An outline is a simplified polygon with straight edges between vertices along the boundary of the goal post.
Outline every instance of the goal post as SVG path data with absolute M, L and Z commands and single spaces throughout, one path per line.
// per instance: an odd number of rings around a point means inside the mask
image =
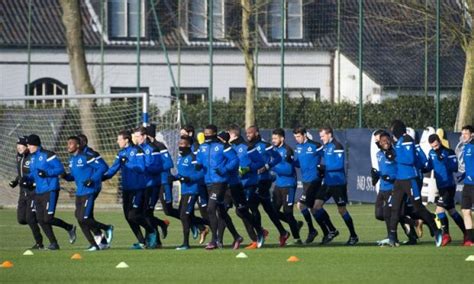
M 108 164 L 112 163 L 115 156 L 119 149 L 116 143 L 118 132 L 123 129 L 132 129 L 138 126 L 153 123 L 157 125 L 157 139 L 165 143 L 168 147 L 171 155 L 176 158 L 178 150 L 177 145 L 181 123 L 180 105 L 176 98 L 171 96 L 162 96 L 144 93 L 113 94 L 24 96 L 14 96 L 0 97 L 0 160 L 0 205 L 14 205 L 17 201 L 18 189 L 11 189 L 7 183 L 16 176 L 16 166 L 15 162 L 17 138 L 34 133 L 41 137 L 43 148 L 56 152 L 64 165 L 68 165 L 69 155 L 66 148 L 67 137 L 83 133 L 89 136 L 95 136 L 90 142 L 91 147 L 100 152 Z M 99 198 L 97 203 L 115 203 L 119 201 L 118 190 L 118 176 L 104 183 L 103 192 Z M 74 184 L 61 181 L 61 186 L 68 194 L 61 193 L 61 199 L 72 202 L 74 195 Z

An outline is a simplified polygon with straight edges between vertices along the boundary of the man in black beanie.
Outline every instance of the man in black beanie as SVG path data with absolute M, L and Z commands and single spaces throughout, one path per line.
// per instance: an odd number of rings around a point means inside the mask
M 397 170 L 392 197 L 392 203 L 389 228 L 389 244 L 392 246 L 398 246 L 397 226 L 400 218 L 400 210 L 404 203 L 405 196 L 408 196 L 413 206 L 413 210 L 432 230 L 434 234 L 436 246 L 441 246 L 442 242 L 442 231 L 436 227 L 434 216 L 423 205 L 419 197 L 414 196 L 413 192 L 420 189 L 417 180 L 418 175 L 416 165 L 416 153 L 415 144 L 413 138 L 406 133 L 406 126 L 401 120 L 395 120 L 392 124 L 391 130 L 393 134 L 395 143 L 395 151 L 389 151 L 385 153 L 387 159 L 395 162 L 397 166 Z

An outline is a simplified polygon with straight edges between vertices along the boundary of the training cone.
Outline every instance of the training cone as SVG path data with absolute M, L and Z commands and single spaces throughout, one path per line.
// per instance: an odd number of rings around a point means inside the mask
M 81 260 L 82 258 L 82 256 L 78 253 L 76 253 L 72 255 L 71 258 L 73 260 Z
M 467 261 L 474 261 L 474 255 L 471 255 L 469 256 L 464 260 Z
M 287 262 L 299 262 L 300 260 L 298 257 L 294 256 L 290 256 L 287 260 Z
M 116 267 L 117 268 L 129 268 L 129 265 L 124 262 L 120 262 Z
M 22 254 L 25 256 L 30 256 L 35 254 L 31 251 L 31 250 L 27 250 Z
M 12 262 L 10 261 L 4 261 L 0 266 L 0 267 L 5 268 L 12 268 L 14 266 Z
M 240 252 L 237 256 L 236 254 L 236 258 L 248 258 L 248 257 L 244 252 Z

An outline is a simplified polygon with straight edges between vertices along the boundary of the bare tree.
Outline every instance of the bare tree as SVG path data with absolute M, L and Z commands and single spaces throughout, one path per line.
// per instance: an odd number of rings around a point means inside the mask
M 62 11 L 62 21 L 65 28 L 65 36 L 71 74 L 76 94 L 94 94 L 95 92 L 94 88 L 91 82 L 90 76 L 87 67 L 84 48 L 82 29 L 82 21 L 79 0 L 59 0 Z M 98 137 L 95 125 L 94 115 L 92 111 L 94 103 L 93 99 L 81 99 L 79 108 L 82 131 L 88 136 L 90 145 L 94 147 L 98 145 Z

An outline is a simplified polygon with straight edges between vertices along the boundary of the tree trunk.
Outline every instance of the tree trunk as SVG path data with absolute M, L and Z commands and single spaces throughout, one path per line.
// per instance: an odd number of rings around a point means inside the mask
M 471 33 L 468 45 L 465 49 L 466 57 L 465 69 L 458 113 L 456 122 L 454 127 L 455 131 L 460 131 L 462 127 L 469 124 L 472 125 L 474 121 L 474 28 L 471 29 Z M 472 11 L 474 8 L 474 0 L 470 0 L 469 7 Z M 471 19 L 471 26 L 474 27 L 474 16 Z
M 82 25 L 79 0 L 59 0 L 63 12 L 62 17 L 62 21 L 65 28 L 65 34 L 70 70 L 76 94 L 94 94 L 95 92 L 94 88 L 91 82 L 89 73 L 87 67 L 84 48 L 82 32 Z M 80 119 L 82 131 L 88 138 L 90 147 L 98 147 L 98 137 L 95 125 L 94 115 L 92 111 L 94 103 L 93 99 L 83 99 L 78 101 L 80 102 Z
M 246 74 L 246 83 L 245 106 L 245 127 L 247 128 L 255 124 L 254 94 L 255 90 L 255 79 L 253 49 L 251 45 L 250 25 L 250 21 L 252 8 L 252 0 L 241 0 L 242 10 L 242 50 L 244 57 L 245 66 Z

